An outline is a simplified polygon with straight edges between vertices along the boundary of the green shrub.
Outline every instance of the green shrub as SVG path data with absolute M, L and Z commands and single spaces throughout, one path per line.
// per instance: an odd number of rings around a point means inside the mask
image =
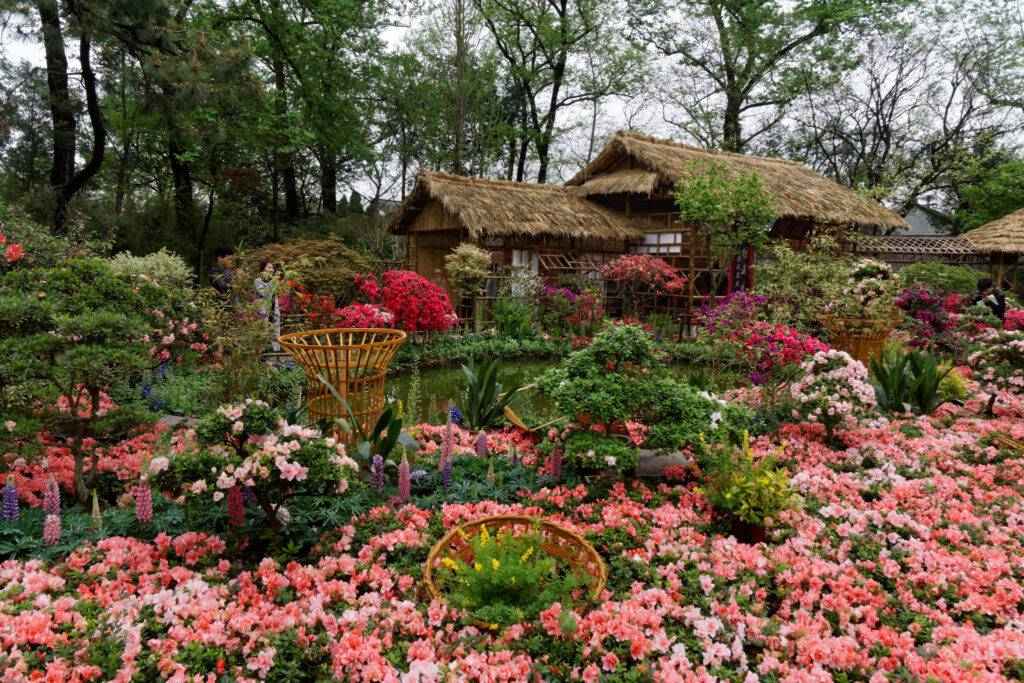
M 939 289 L 948 294 L 956 293 L 966 295 L 972 294 L 976 290 L 978 279 L 990 276 L 985 272 L 966 265 L 956 266 L 933 262 L 913 263 L 905 267 L 899 272 L 898 277 L 901 286 L 905 288 L 920 283 L 933 288 Z
M 574 468 L 614 468 L 621 472 L 633 471 L 637 463 L 637 449 L 629 445 L 619 438 L 588 429 L 573 430 L 566 439 L 564 451 L 564 464 Z
M 169 288 L 189 292 L 194 288 L 194 278 L 192 270 L 181 256 L 167 251 L 165 247 L 156 252 L 143 256 L 136 256 L 127 251 L 115 255 L 108 260 L 109 267 L 115 272 L 147 277 L 157 284 Z
M 448 280 L 456 292 L 464 296 L 468 296 L 480 290 L 483 286 L 487 277 L 491 260 L 490 253 L 482 248 L 467 242 L 460 244 L 444 257 Z
M 831 236 L 821 236 L 812 240 L 806 252 L 796 252 L 785 242 L 781 241 L 770 245 L 768 252 L 772 260 L 756 269 L 753 293 L 768 298 L 771 304 L 767 309 L 770 322 L 775 322 L 807 334 L 814 334 L 819 328 L 818 318 L 827 303 L 842 290 L 849 276 L 849 263 L 839 252 L 837 242 Z
M 506 296 L 499 296 L 494 302 L 492 312 L 494 326 L 500 335 L 515 338 L 531 338 L 535 336 L 536 332 L 532 324 L 532 306 L 524 301 L 517 300 Z

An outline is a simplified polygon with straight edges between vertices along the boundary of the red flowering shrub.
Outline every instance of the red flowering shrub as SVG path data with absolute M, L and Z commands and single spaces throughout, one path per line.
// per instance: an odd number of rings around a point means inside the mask
M 745 355 L 747 361 L 755 367 L 746 375 L 754 385 L 767 383 L 771 378 L 773 371 L 778 371 L 781 367 L 800 363 L 809 355 L 822 351 L 827 351 L 829 347 L 818 339 L 798 332 L 794 329 L 757 320 L 748 327 L 732 332 L 728 337 L 737 343 L 738 352 Z
M 394 327 L 407 331 L 422 331 L 445 330 L 453 326 L 458 320 L 450 304 L 448 296 L 445 290 L 412 271 L 391 270 L 381 274 L 379 283 L 373 274 L 366 277 L 357 276 L 356 281 L 362 291 L 372 303 L 378 303 L 394 315 Z
M 661 259 L 647 254 L 641 255 L 623 255 L 602 266 L 602 271 L 606 278 L 634 288 L 645 287 L 652 291 L 660 293 L 672 293 L 684 291 L 687 280 L 680 272 Z
M 0 234 L 0 248 L 5 246 L 3 254 L 3 259 L 6 264 L 10 264 L 19 259 L 23 256 L 21 244 L 8 244 L 5 236 Z
M 954 293 L 949 295 L 943 300 L 942 307 L 943 310 L 949 313 L 960 313 L 965 306 L 969 305 L 970 301 L 969 297 L 961 294 Z
M 1008 331 L 1024 331 L 1024 309 L 1010 309 L 1008 308 L 1005 315 L 1004 325 L 1004 329 Z

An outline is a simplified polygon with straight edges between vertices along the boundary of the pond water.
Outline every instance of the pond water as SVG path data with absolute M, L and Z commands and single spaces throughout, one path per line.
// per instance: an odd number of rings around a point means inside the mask
M 406 414 L 411 416 L 413 422 L 428 421 L 434 424 L 443 424 L 448 401 L 461 402 L 468 385 L 466 377 L 458 366 L 421 370 L 419 374 L 418 398 L 411 404 L 409 395 L 413 392 L 414 374 L 409 372 L 388 377 L 385 389 L 387 402 L 401 400 Z M 499 372 L 499 381 L 505 388 L 532 384 L 549 368 L 553 365 L 551 361 L 532 361 L 502 361 Z M 555 409 L 552 402 L 535 390 L 528 390 L 519 393 L 510 405 L 519 417 L 527 416 L 540 417 L 551 415 Z
M 435 425 L 445 422 L 445 411 L 449 401 L 460 402 L 467 387 L 466 377 L 458 366 L 423 369 L 419 374 L 418 395 L 412 403 L 409 398 L 413 392 L 414 374 L 408 372 L 388 377 L 385 390 L 387 403 L 401 400 L 406 414 L 412 422 L 428 421 Z M 498 381 L 506 387 L 532 385 L 547 370 L 558 361 L 524 360 L 501 362 Z M 536 390 L 526 390 L 518 394 L 510 405 L 520 418 L 534 418 L 545 422 L 561 416 L 551 401 Z M 684 364 L 671 364 L 664 371 L 682 380 L 700 369 L 697 367 Z

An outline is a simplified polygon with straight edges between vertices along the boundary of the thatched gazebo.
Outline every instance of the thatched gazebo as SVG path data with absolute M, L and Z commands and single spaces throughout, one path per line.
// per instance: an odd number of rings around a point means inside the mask
M 575 272 L 591 275 L 607 257 L 626 253 L 627 241 L 641 240 L 644 232 L 639 224 L 622 215 L 579 197 L 573 189 L 560 186 L 479 179 L 420 170 L 414 187 L 385 227 L 388 232 L 405 236 L 409 267 L 430 280 L 445 287 L 453 294 L 445 276 L 444 256 L 466 239 L 480 242 L 492 251 L 492 263 L 497 268 L 504 266 L 527 266 L 535 273 Z
M 997 288 L 1016 293 L 1018 283 L 1024 284 L 1018 277 L 1018 270 L 1021 254 L 1024 254 L 1024 208 L 1008 215 L 962 234 L 962 236 L 973 243 L 978 252 L 990 254 L 989 269 Z

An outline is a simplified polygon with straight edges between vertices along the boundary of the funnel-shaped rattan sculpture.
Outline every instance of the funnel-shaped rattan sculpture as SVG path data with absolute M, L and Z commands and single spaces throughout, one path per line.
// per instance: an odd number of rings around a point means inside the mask
M 321 375 L 329 381 L 341 397 L 345 399 L 354 416 L 366 431 L 372 428 L 384 406 L 384 382 L 390 361 L 407 336 L 405 332 L 389 329 L 344 328 L 292 333 L 278 338 L 282 348 L 292 355 L 304 370 L 307 378 L 309 419 L 311 423 L 324 419 L 350 418 L 348 411 L 327 387 L 317 377 Z

